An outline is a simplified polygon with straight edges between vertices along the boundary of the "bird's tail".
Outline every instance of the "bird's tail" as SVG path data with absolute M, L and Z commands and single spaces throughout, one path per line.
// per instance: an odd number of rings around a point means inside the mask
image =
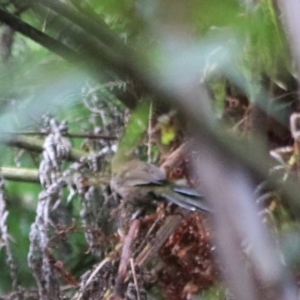
M 161 194 L 161 196 L 170 202 L 175 204 L 186 209 L 194 211 L 200 211 L 208 213 L 211 212 L 203 196 L 193 189 L 187 187 L 179 186 L 173 186 L 172 190 L 170 190 L 167 192 Z

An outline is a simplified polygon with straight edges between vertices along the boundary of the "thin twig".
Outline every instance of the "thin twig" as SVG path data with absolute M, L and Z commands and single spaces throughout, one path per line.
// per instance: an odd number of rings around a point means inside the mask
M 146 235 L 141 242 L 139 246 L 134 253 L 133 257 L 135 257 L 143 248 L 147 242 L 148 239 L 151 234 L 153 233 L 154 229 L 158 223 L 160 220 L 161 222 L 161 220 L 160 216 L 158 216 L 151 226 L 146 234 Z
M 136 290 L 137 296 L 137 300 L 140 300 L 140 293 L 137 280 L 136 275 L 135 269 L 134 262 L 133 258 L 130 258 L 130 264 L 132 272 L 134 282 Z
M 96 268 L 91 274 L 85 284 L 82 291 L 81 292 L 75 300 L 80 300 L 82 296 L 83 291 L 86 289 L 93 279 L 98 273 L 106 263 L 110 261 L 110 258 L 106 257 Z
M 122 252 L 121 258 L 119 266 L 118 273 L 117 277 L 114 291 L 116 295 L 121 296 L 122 296 L 123 292 L 123 286 L 128 264 L 131 254 L 131 247 L 133 243 L 135 237 L 139 229 L 141 220 L 135 219 L 132 223 L 130 227 L 129 231 L 125 239 L 123 247 Z
M 151 153 L 152 137 L 151 139 L 152 127 L 152 123 L 153 109 L 153 105 L 151 100 L 149 110 L 148 131 L 148 138 L 147 151 L 148 163 L 150 163 L 152 162 Z

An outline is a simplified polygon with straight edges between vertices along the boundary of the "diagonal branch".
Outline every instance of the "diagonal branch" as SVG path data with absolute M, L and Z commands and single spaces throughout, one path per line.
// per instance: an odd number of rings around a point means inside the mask
M 48 49 L 54 53 L 69 61 L 80 61 L 81 57 L 77 53 L 73 51 L 69 48 L 56 40 L 37 29 L 26 23 L 17 17 L 0 8 L 0 21 L 5 23 L 13 29 L 18 32 L 30 38 L 44 47 Z
M 35 0 L 34 3 L 36 4 L 38 3 L 49 8 L 54 11 L 58 14 L 64 17 L 85 30 L 90 34 L 95 37 L 104 44 L 111 47 L 116 51 L 121 51 L 125 54 L 124 52 L 130 52 L 129 50 L 119 37 L 111 31 L 104 21 L 100 23 L 104 24 L 97 23 L 92 20 L 88 19 L 87 17 L 71 8 L 71 7 L 59 1 L 55 0 Z
M 131 88 L 124 91 L 116 89 L 109 91 L 112 93 L 129 108 L 134 109 L 137 103 L 136 90 L 142 90 L 138 93 L 143 94 L 144 86 L 140 79 L 141 77 L 135 64 L 133 59 L 129 60 L 129 58 L 134 56 L 132 51 L 128 49 L 121 54 L 115 49 L 124 49 L 124 44 L 118 41 L 113 48 L 108 46 L 101 42 L 94 39 L 87 30 L 82 33 L 76 32 L 75 36 L 69 36 L 70 41 L 75 45 L 86 45 L 84 52 L 80 53 L 75 52 L 65 45 L 39 30 L 24 22 L 15 16 L 0 8 L 0 21 L 5 23 L 18 32 L 33 40 L 54 53 L 67 60 L 79 66 L 90 73 L 103 80 L 104 75 L 107 80 L 114 80 L 116 76 L 108 73 L 103 69 L 103 65 L 114 72 L 120 78 L 129 78 L 137 83 L 133 92 Z M 59 12 L 61 3 L 56 3 L 53 7 Z M 93 31 L 98 28 L 93 22 Z M 66 10 L 70 16 L 69 9 L 62 9 L 63 13 Z M 83 22 L 87 20 L 80 17 L 79 20 Z M 76 21 L 79 18 L 69 18 Z M 76 26 L 84 25 L 75 23 Z M 88 31 L 89 21 L 86 27 Z M 108 35 L 114 35 L 113 32 Z M 51 4 L 47 2 L 52 8 Z

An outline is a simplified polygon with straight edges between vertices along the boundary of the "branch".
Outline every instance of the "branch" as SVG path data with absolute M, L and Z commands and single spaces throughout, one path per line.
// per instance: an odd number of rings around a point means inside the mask
M 176 229 L 182 222 L 184 218 L 187 218 L 190 213 L 190 211 L 178 207 L 174 214 L 167 217 L 164 223 L 157 233 L 156 232 L 155 240 L 148 243 L 146 245 L 136 258 L 136 263 L 141 267 L 143 267 L 149 263 L 157 254 L 160 249 L 169 237 L 173 234 Z
M 41 153 L 43 150 L 43 140 L 38 140 L 33 138 L 17 136 L 13 136 L 9 135 L 9 136 L 2 134 L 0 137 L 0 143 L 3 143 L 9 146 L 24 149 L 29 151 Z M 71 151 L 69 155 L 68 160 L 72 161 L 76 161 L 80 160 L 80 158 L 85 156 L 88 154 L 84 152 L 77 149 L 71 149 Z
M 30 168 L 8 167 L 2 167 L 4 166 L 0 167 L 2 176 L 3 176 L 5 180 L 6 180 L 35 183 L 40 183 L 39 174 L 39 170 L 37 169 Z M 101 174 L 95 174 L 93 175 L 85 176 L 82 180 L 82 185 L 86 187 L 91 186 L 98 186 L 101 184 L 107 185 L 110 181 L 110 177 L 109 175 Z
M 107 60 L 115 65 L 116 58 L 112 51 L 108 49 L 107 50 L 103 44 L 101 49 L 99 44 L 97 45 L 87 38 L 90 36 L 87 33 L 86 36 L 81 35 L 77 32 L 80 37 L 80 42 L 85 45 L 89 45 L 89 53 L 79 54 L 60 42 L 39 30 L 24 22 L 20 19 L 0 8 L 0 21 L 5 23 L 15 30 L 33 40 L 54 53 L 60 56 L 68 61 L 78 64 L 85 69 L 89 68 L 98 74 L 99 74 L 103 66 L 99 63 L 102 57 L 102 62 L 106 62 Z M 103 75 L 103 72 L 100 73 Z
M 24 182 L 39 183 L 39 173 L 37 169 L 22 168 L 6 167 L 1 167 L 1 172 L 5 180 L 19 181 Z
M 76 43 L 80 42 L 80 46 L 84 45 L 83 52 L 84 50 L 84 63 L 89 62 L 90 67 L 97 66 L 99 72 L 104 65 L 121 76 L 129 76 L 133 79 L 135 72 L 133 69 L 135 65 L 134 61 L 135 53 L 123 43 L 115 33 L 91 20 L 62 2 L 55 0 L 39 0 L 34 2 L 51 9 L 59 15 L 57 16 L 62 16 L 69 20 L 73 24 L 82 28 L 85 32 L 77 31 L 72 41 Z M 101 60 L 101 66 L 99 63 Z
M 54 53 L 67 60 L 78 65 L 85 70 L 93 73 L 93 76 L 103 79 L 104 75 L 112 82 L 115 78 L 110 74 L 103 72 L 103 64 L 107 67 L 112 70 L 122 78 L 130 78 L 136 83 L 135 92 L 129 89 L 124 92 L 117 89 L 110 91 L 131 110 L 136 107 L 138 94 L 142 94 L 144 88 L 140 81 L 141 76 L 136 70 L 140 69 L 135 67 L 133 71 L 133 66 L 135 66 L 134 59 L 128 59 L 134 57 L 133 52 L 128 49 L 124 50 L 124 44 L 120 42 L 112 42 L 117 36 L 112 32 L 108 34 L 104 29 L 104 40 L 110 41 L 109 44 L 115 45 L 115 48 L 111 48 L 100 42 L 95 41 L 90 35 L 89 31 L 82 33 L 76 32 L 76 36 L 69 36 L 70 41 L 77 45 L 87 45 L 84 53 L 79 54 L 58 41 L 0 8 L 0 21 L 5 23 L 15 30 L 33 40 Z M 52 6 L 51 1 L 46 1 L 44 6 L 48 6 L 56 11 L 62 10 L 69 19 L 77 21 L 78 17 L 72 17 L 74 12 L 64 5 L 61 7 L 62 3 L 56 1 Z M 89 20 L 79 15 L 79 24 L 74 24 L 89 29 Z M 95 34 L 99 26 L 92 22 L 93 33 Z M 122 49 L 123 55 L 117 53 L 116 49 Z M 114 34 L 115 38 L 108 38 Z M 87 25 L 81 24 L 87 21 Z M 102 34 L 102 29 L 98 31 Z
M 79 133 L 67 133 L 62 135 L 65 137 L 72 138 L 95 139 L 112 140 L 116 140 L 119 138 L 115 136 L 101 135 L 97 134 Z M 18 132 L 4 132 L 4 134 L 17 136 L 21 135 L 30 136 L 46 136 L 50 133 L 49 132 L 31 131 L 22 131 Z
M 81 61 L 78 59 L 83 59 L 76 53 L 69 48 L 56 40 L 28 24 L 1 8 L 0 9 L 0 21 L 5 23 L 10 26 L 14 30 L 30 38 L 44 47 L 55 53 L 68 61 Z
M 102 42 L 108 46 L 112 47 L 114 51 L 123 52 L 121 53 L 127 52 L 129 53 L 130 51 L 120 38 L 113 32 L 109 28 L 102 19 L 101 25 L 88 18 L 82 14 L 76 11 L 69 6 L 59 1 L 55 0 L 34 0 L 33 3 L 36 4 L 38 3 L 49 8 L 54 11 L 59 15 L 63 16 L 75 24 L 79 26 L 95 37 L 101 42 Z
M 97 23 L 97 25 L 103 27 L 103 29 L 110 30 L 109 26 L 106 23 L 100 16 L 99 14 L 95 12 L 93 8 L 89 5 L 89 3 L 79 0 L 70 0 L 72 4 L 77 10 L 78 11 L 83 14 L 90 19 L 91 19 Z
M 299 1 L 295 0 L 278 0 L 279 5 L 282 15 L 282 21 L 288 36 L 290 44 L 291 51 L 293 55 L 293 57 L 296 63 L 298 73 L 299 75 L 300 69 L 300 32 L 299 19 L 297 11 L 299 11 L 300 7 L 300 5 Z M 298 86 L 299 84 L 299 78 L 298 80 Z

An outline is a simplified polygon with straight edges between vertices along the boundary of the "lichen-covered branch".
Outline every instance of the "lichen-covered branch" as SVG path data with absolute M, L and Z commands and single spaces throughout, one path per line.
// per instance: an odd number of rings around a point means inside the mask
M 5 193 L 4 181 L 1 172 L 0 175 L 0 229 L 1 243 L 1 247 L 3 246 L 5 248 L 6 254 L 6 260 L 12 282 L 12 290 L 17 291 L 18 291 L 18 280 L 17 271 L 18 271 L 16 263 L 14 259 L 11 247 L 11 238 L 8 231 L 7 220 L 8 215 L 9 213 L 7 209 L 6 201 L 7 201 Z
M 29 137 L 24 137 L 17 135 L 13 135 L 1 134 L 0 138 L 0 142 L 12 147 L 15 147 L 34 152 L 41 153 L 43 150 L 43 140 L 41 140 Z M 71 149 L 71 150 L 68 156 L 68 159 L 72 161 L 77 161 L 81 159 L 79 158 L 86 156 L 86 153 L 82 151 L 75 149 Z

